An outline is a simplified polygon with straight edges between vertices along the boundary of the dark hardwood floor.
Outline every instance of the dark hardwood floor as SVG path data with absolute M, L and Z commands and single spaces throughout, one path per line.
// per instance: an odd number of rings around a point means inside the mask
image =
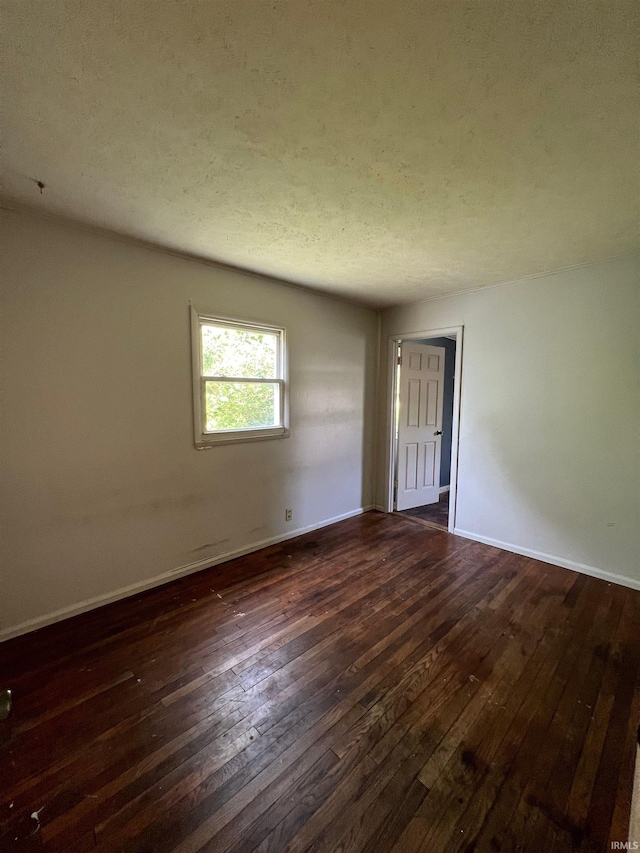
M 401 515 L 428 523 L 445 531 L 448 531 L 449 501 L 449 491 L 440 496 L 439 501 L 436 503 L 401 511 Z
M 1 684 L 14 688 L 12 729 L 3 728 L 0 806 L 2 851 L 140 852 L 360 851 L 406 853 L 606 851 L 612 841 L 626 841 L 639 704 L 640 593 L 429 529 L 399 516 L 371 512 L 0 645 Z

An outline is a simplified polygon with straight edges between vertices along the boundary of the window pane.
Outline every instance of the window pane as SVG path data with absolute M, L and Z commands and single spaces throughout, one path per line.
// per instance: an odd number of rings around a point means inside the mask
M 205 414 L 207 431 L 256 428 L 280 426 L 280 409 L 279 400 L 280 388 L 279 384 L 242 382 L 237 383 L 218 381 L 207 381 L 205 391 Z
M 279 335 L 268 332 L 257 332 L 206 324 L 201 326 L 202 331 L 203 375 L 235 377 L 279 378 L 277 372 L 277 360 Z

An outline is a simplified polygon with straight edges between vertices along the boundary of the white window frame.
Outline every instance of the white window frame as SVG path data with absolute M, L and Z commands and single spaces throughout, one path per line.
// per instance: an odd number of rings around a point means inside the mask
M 288 366 L 286 340 L 286 332 L 285 328 L 252 321 L 218 316 L 214 313 L 200 311 L 191 305 L 191 332 L 194 421 L 194 439 L 196 448 L 201 449 L 221 444 L 262 440 L 289 437 L 288 377 Z M 267 332 L 278 335 L 279 341 L 277 367 L 277 377 L 269 379 L 242 377 L 210 376 L 202 374 L 202 341 L 201 326 L 213 324 L 251 332 Z M 220 431 L 207 431 L 205 417 L 205 394 L 206 382 L 210 380 L 275 384 L 280 385 L 280 425 L 274 427 L 254 428 L 243 428 Z

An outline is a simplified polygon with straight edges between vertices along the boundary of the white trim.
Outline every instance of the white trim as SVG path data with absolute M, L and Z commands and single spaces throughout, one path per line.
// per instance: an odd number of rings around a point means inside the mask
M 385 469 L 387 473 L 387 505 L 384 511 L 394 512 L 394 437 L 396 387 L 397 343 L 401 341 L 418 340 L 442 337 L 455 336 L 456 340 L 453 411 L 451 453 L 450 484 L 450 496 L 448 520 L 448 532 L 453 533 L 455 527 L 458 469 L 459 440 L 461 403 L 462 363 L 464 325 L 406 333 L 396 333 L 388 337 L 388 385 L 385 462 Z
M 398 341 L 397 336 L 389 336 L 388 341 L 388 350 L 387 367 L 388 371 L 387 394 L 387 420 L 385 428 L 386 443 L 385 448 L 385 468 L 387 483 L 387 491 L 385 512 L 394 512 L 395 474 L 395 453 L 396 431 L 395 419 L 397 388 Z
M 504 550 L 587 575 L 636 590 L 640 590 L 640 578 L 638 580 L 564 558 L 494 539 L 457 528 L 452 532 L 459 536 Z
M 636 755 L 634 769 L 634 779 L 632 795 L 630 820 L 628 836 L 628 841 L 632 843 L 640 841 L 640 746 L 636 745 Z
M 441 486 L 439 489 L 439 494 L 441 495 L 446 493 L 450 491 L 450 485 L 445 485 L 447 486 Z
M 285 438 L 289 436 L 289 394 L 287 346 L 286 331 L 283 327 L 251 320 L 217 316 L 215 312 L 201 311 L 190 302 L 191 349 L 192 371 L 194 445 L 197 450 L 207 449 L 217 445 L 262 440 Z M 219 377 L 209 377 L 202 374 L 202 338 L 201 327 L 210 323 L 242 330 L 270 332 L 278 337 L 277 377 L 270 379 Z M 279 395 L 280 423 L 271 427 L 217 431 L 207 431 L 204 414 L 204 404 L 206 383 L 208 379 L 221 380 L 229 382 L 255 382 L 280 385 Z
M 231 551 L 184 565 L 156 576 L 99 596 L 94 597 L 0 631 L 0 642 L 13 638 L 113 602 L 120 600 L 179 578 L 276 544 L 364 513 L 375 508 L 372 504 L 288 532 L 271 537 Z

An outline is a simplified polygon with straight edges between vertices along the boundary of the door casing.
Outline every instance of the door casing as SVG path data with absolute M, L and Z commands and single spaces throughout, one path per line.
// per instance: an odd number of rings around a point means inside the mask
M 457 505 L 459 437 L 461 406 L 463 339 L 464 325 L 450 327 L 395 334 L 388 337 L 388 378 L 387 413 L 385 459 L 385 469 L 387 477 L 387 493 L 386 512 L 394 512 L 395 444 L 395 411 L 397 392 L 396 372 L 397 362 L 397 346 L 399 342 L 421 340 L 455 335 L 456 341 L 455 372 L 452 431 L 450 492 L 448 530 L 451 534 L 455 528 Z
M 400 385 L 397 402 L 396 467 L 395 505 L 398 510 L 438 503 L 440 491 L 441 457 L 443 414 L 445 347 L 403 340 L 399 348 L 401 352 L 399 375 Z M 407 477 L 414 479 L 415 485 L 408 487 Z

